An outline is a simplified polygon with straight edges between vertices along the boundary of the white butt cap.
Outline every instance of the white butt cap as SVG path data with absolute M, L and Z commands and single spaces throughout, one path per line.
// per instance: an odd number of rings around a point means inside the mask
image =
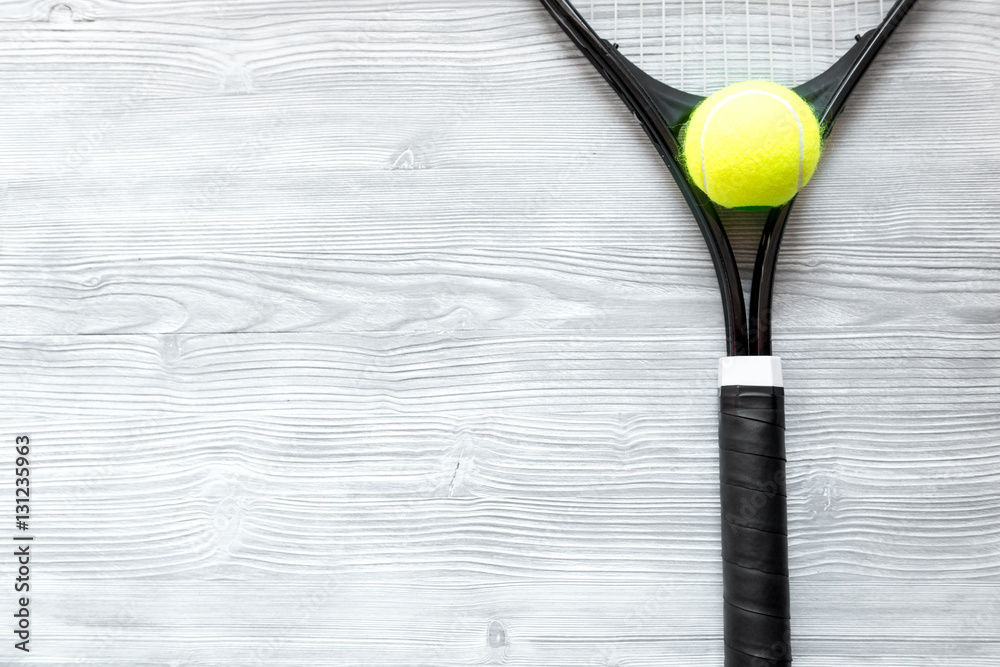
M 781 358 L 770 356 L 742 356 L 740 357 L 727 357 L 720 359 L 719 370 L 719 386 L 750 386 L 783 387 Z

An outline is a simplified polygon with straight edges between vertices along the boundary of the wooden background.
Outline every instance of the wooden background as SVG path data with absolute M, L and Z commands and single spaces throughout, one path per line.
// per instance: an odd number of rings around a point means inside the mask
M 22 432 L 33 439 L 33 635 L 30 659 L 13 650 L 8 619 L 0 664 L 189 665 L 719 665 L 721 644 L 715 366 L 724 351 L 716 283 L 701 240 L 643 133 L 534 0 L 71 0 L 5 0 L 0 3 L 0 404 L 4 458 Z M 997 123 L 1000 18 L 995 0 L 927 0 L 920 3 L 857 93 L 829 144 L 823 169 L 797 207 L 779 273 L 776 352 L 785 358 L 789 423 L 791 555 L 796 665 L 1000 666 L 1000 162 Z M 13 557 L 0 555 L 0 613 L 13 613 Z M 12 465 L 3 463 L 0 490 L 11 501 Z

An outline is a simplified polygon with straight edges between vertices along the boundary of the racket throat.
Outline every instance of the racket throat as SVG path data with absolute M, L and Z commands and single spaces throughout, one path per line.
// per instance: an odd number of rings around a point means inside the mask
M 653 77 L 632 62 L 618 51 L 612 44 L 608 43 L 609 48 L 613 51 L 610 55 L 620 62 L 621 66 L 633 77 L 645 93 L 648 99 L 665 123 L 669 127 L 675 141 L 681 128 L 687 121 L 695 109 L 705 98 L 701 96 L 688 93 L 668 85 Z

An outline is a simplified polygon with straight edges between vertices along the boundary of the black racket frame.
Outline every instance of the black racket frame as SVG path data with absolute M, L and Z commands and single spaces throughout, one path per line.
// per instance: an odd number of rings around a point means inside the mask
M 770 356 L 772 352 L 772 313 L 774 281 L 780 245 L 795 199 L 768 212 L 760 240 L 752 278 L 750 307 L 748 312 L 735 256 L 717 209 L 704 193 L 690 182 L 680 162 L 680 131 L 703 97 L 679 90 L 652 77 L 621 54 L 616 45 L 602 38 L 568 0 L 540 0 L 563 30 L 610 84 L 639 121 L 669 169 L 705 238 L 718 279 L 723 302 L 728 356 Z M 917 0 L 897 0 L 877 27 L 855 38 L 855 44 L 833 65 L 815 78 L 793 88 L 817 113 L 824 138 L 828 135 L 850 96 L 895 29 Z

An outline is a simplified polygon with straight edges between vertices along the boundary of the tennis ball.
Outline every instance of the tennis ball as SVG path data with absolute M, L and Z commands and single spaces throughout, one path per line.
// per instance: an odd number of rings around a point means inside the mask
M 815 172 L 821 151 L 821 136 L 819 124 L 809 105 L 793 91 L 781 85 L 765 81 L 748 81 L 731 85 L 711 95 L 696 108 L 687 125 L 682 150 L 684 164 L 690 179 L 714 202 L 726 208 L 765 208 L 781 206 L 793 198 L 809 181 Z

